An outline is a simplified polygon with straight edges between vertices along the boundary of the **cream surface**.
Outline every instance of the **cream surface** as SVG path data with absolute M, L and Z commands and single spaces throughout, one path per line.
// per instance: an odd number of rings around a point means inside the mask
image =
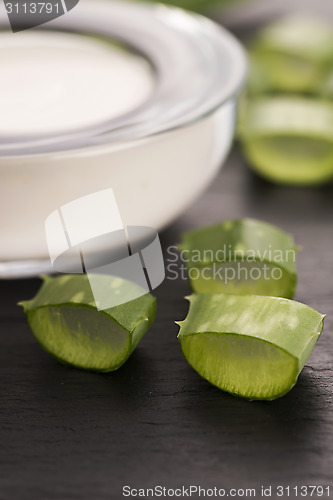
M 97 124 L 121 115 L 139 106 L 149 97 L 154 87 L 154 74 L 152 68 L 143 58 L 88 36 L 42 31 L 38 32 L 28 31 L 19 33 L 0 33 L 0 107 L 1 111 L 0 136 L 12 139 L 22 136 L 35 136 L 41 134 L 59 134 Z

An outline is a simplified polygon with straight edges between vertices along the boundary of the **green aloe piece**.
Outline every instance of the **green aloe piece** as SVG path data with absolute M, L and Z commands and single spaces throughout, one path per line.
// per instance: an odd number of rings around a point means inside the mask
M 252 400 L 272 400 L 284 395 L 294 386 L 301 371 L 322 331 L 325 317 L 306 305 L 286 299 L 272 297 L 252 296 L 236 296 L 220 294 L 203 294 L 189 296 L 190 306 L 189 313 L 185 321 L 179 323 L 180 331 L 178 335 L 183 353 L 189 364 L 204 378 L 217 387 L 232 394 Z
M 188 232 L 183 235 L 180 247 L 183 258 L 186 262 L 189 280 L 192 290 L 197 293 L 222 293 L 248 295 L 269 295 L 281 297 L 292 298 L 295 291 L 297 279 L 296 264 L 296 249 L 293 237 L 276 227 L 261 221 L 249 219 L 240 220 L 228 221 L 211 226 Z
M 308 98 L 279 96 L 256 98 L 243 105 L 239 125 L 239 135 L 245 156 L 254 170 L 269 180 L 285 184 L 309 185 L 322 183 L 333 178 L 333 104 L 329 101 Z
M 155 316 L 156 302 L 154 297 L 149 294 L 144 295 L 130 302 L 102 311 L 97 310 L 88 279 L 86 275 L 65 275 L 58 277 L 44 277 L 44 281 L 36 296 L 32 300 L 21 303 L 26 313 L 30 327 L 35 337 L 42 347 L 60 361 L 84 369 L 103 372 L 115 371 L 126 361 L 153 322 Z M 106 291 L 123 296 L 125 301 L 131 287 L 137 286 L 120 278 L 100 275 L 101 287 Z
M 325 76 L 333 61 L 333 31 L 330 25 L 321 20 L 294 15 L 278 21 L 260 31 L 250 48 L 252 73 L 250 80 L 250 91 L 254 93 L 264 91 L 297 92 L 315 92 L 318 86 Z

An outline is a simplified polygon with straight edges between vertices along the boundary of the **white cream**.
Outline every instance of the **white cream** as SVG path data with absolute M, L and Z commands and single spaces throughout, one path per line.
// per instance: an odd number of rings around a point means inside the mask
M 154 87 L 154 75 L 150 66 L 143 58 L 88 36 L 50 32 L 27 31 L 19 33 L 0 33 L 0 107 L 1 111 L 0 136 L 13 138 L 21 136 L 29 136 L 41 134 L 57 134 L 94 125 L 119 116 L 137 107 L 147 100 Z

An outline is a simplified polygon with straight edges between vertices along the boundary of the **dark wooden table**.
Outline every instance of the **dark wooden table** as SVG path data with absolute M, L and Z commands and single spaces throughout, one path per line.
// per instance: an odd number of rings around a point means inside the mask
M 17 302 L 33 296 L 40 284 L 39 280 L 1 281 L 0 289 L 0 500 L 99 500 L 122 499 L 122 487 L 147 488 L 159 485 L 171 488 L 194 485 L 210 488 L 248 488 L 256 488 L 256 498 L 261 498 L 261 486 L 273 486 L 272 498 L 277 498 L 276 485 L 285 487 L 283 498 L 287 498 L 286 486 L 318 485 L 333 486 L 333 417 L 332 406 L 333 384 L 333 184 L 316 188 L 292 188 L 276 186 L 260 179 L 250 172 L 236 147 L 228 160 L 226 166 L 208 191 L 169 229 L 161 235 L 167 265 L 167 247 L 178 242 L 182 231 L 227 219 L 246 216 L 265 220 L 293 233 L 303 249 L 298 258 L 299 280 L 297 299 L 327 314 L 324 332 L 293 390 L 284 397 L 273 402 L 249 402 L 223 393 L 198 376 L 184 360 L 176 337 L 178 329 L 173 321 L 185 318 L 188 303 L 182 298 L 190 292 L 186 281 L 168 279 L 156 291 L 158 310 L 156 322 L 131 358 L 119 371 L 105 375 L 83 372 L 60 365 L 39 347 L 28 328 L 25 317 Z M 297 498 L 292 491 L 289 498 Z
M 83 372 L 60 365 L 39 347 L 30 332 L 23 313 L 16 303 L 21 299 L 30 298 L 38 288 L 39 280 L 4 281 L 0 283 L 0 426 L 0 500 L 72 500 L 97 500 L 122 499 L 122 486 L 140 487 L 194 485 L 225 488 L 259 488 L 263 485 L 332 485 L 333 457 L 332 367 L 333 335 L 333 186 L 307 189 L 278 187 L 261 180 L 248 170 L 236 149 L 230 156 L 225 168 L 211 187 L 174 226 L 161 235 L 164 249 L 178 241 L 183 230 L 229 218 L 248 216 L 266 220 L 294 233 L 298 244 L 303 247 L 298 259 L 299 279 L 297 299 L 327 314 L 324 332 L 293 390 L 284 397 L 273 402 L 249 402 L 223 393 L 199 377 L 184 360 L 176 337 L 178 328 L 173 321 L 185 318 L 188 303 L 182 298 L 190 291 L 186 282 L 167 279 L 157 291 L 158 311 L 156 322 L 128 362 L 119 371 L 105 375 Z

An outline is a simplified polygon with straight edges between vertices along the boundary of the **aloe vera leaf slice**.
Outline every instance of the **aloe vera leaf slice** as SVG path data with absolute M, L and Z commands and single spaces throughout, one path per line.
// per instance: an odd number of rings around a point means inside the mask
M 163 3 L 169 5 L 175 6 L 181 8 L 201 13 L 204 13 L 216 6 L 220 8 L 224 6 L 228 6 L 231 2 L 231 0 L 168 0 L 164 0 Z M 240 3 L 245 0 L 236 0 L 239 4 Z M 148 0 L 151 2 L 157 1 L 159 0 Z M 236 1 L 232 0 L 234 2 Z
M 252 49 L 258 51 L 291 55 L 318 63 L 329 63 L 333 61 L 333 30 L 330 24 L 322 20 L 298 14 L 287 16 L 263 28 L 258 34 L 252 44 Z
M 204 378 L 217 387 L 232 394 L 252 400 L 258 399 L 272 400 L 284 395 L 294 386 L 301 371 L 323 329 L 324 316 L 304 304 L 283 298 L 256 296 L 237 296 L 218 294 L 195 294 L 189 297 L 190 309 L 186 319 L 179 323 L 180 329 L 178 336 L 183 353 L 189 364 Z
M 146 294 L 130 302 L 102 311 L 97 310 L 87 275 L 64 275 L 57 277 L 44 277 L 44 281 L 36 296 L 32 300 L 21 303 L 27 315 L 28 322 L 35 337 L 42 347 L 60 361 L 84 369 L 105 372 L 116 370 L 126 361 L 153 322 L 155 316 L 156 304 L 155 298 L 151 294 Z M 100 275 L 101 285 L 105 291 L 109 288 L 109 293 L 121 294 L 125 300 L 130 288 L 136 285 L 117 277 Z
M 333 178 L 333 104 L 329 101 L 298 97 L 281 97 L 265 97 L 253 99 L 243 105 L 239 126 L 239 134 L 245 155 L 253 169 L 264 177 L 277 182 L 289 184 L 301 184 L 308 185 L 321 183 Z
M 292 236 L 272 225 L 261 221 L 246 218 L 239 220 L 227 221 L 211 226 L 191 231 L 183 234 L 180 247 L 187 262 L 188 276 L 192 290 L 197 293 L 214 293 L 269 295 L 290 298 L 294 296 L 297 280 L 296 261 L 296 247 Z
M 322 81 L 327 77 L 327 68 L 316 64 L 312 61 L 306 60 L 295 56 L 282 54 L 277 53 L 273 55 L 268 52 L 252 52 L 250 55 L 250 73 L 248 85 L 248 92 L 251 96 L 263 93 L 283 92 L 288 93 L 308 93 L 315 94 Z

